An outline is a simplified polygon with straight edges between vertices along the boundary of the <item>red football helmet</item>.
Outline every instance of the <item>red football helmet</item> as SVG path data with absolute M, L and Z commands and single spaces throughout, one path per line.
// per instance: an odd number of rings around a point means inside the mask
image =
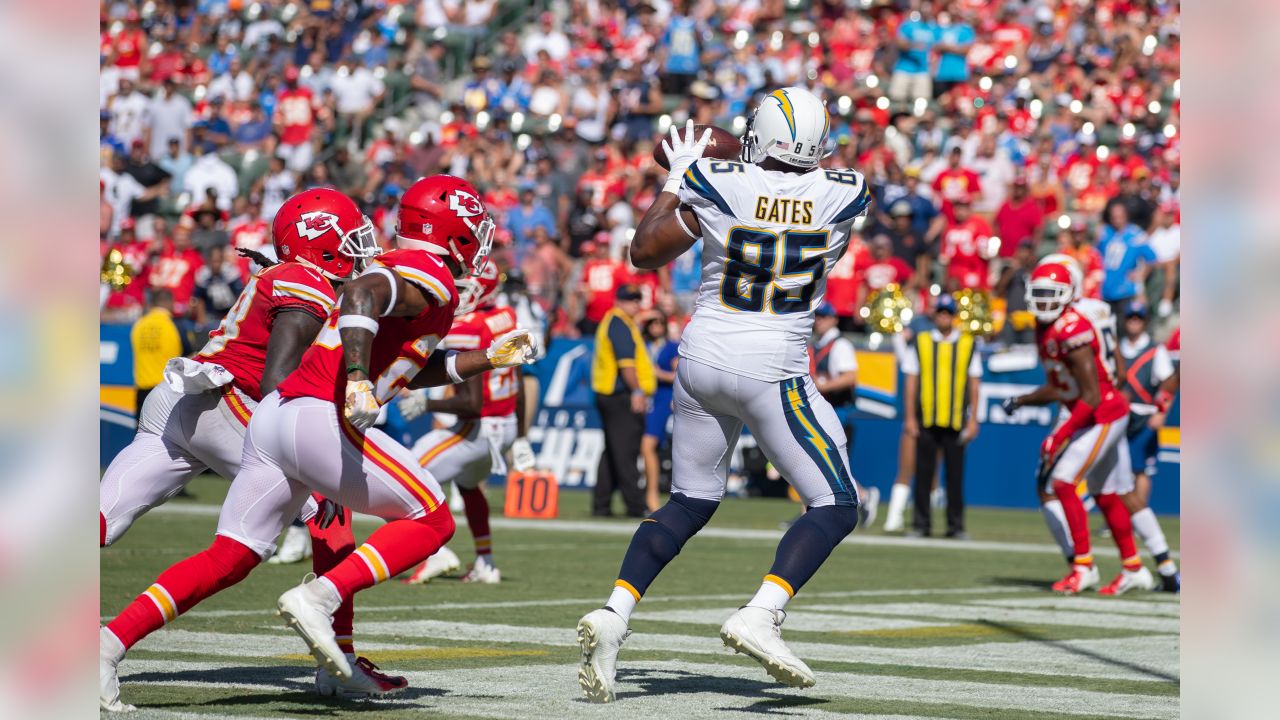
M 1062 263 L 1043 263 L 1035 268 L 1027 284 L 1025 296 L 1029 311 L 1042 323 L 1051 323 L 1058 318 L 1074 299 L 1075 291 L 1075 279 L 1069 269 Z
M 276 213 L 272 226 L 272 240 L 279 260 L 298 262 L 313 268 L 331 280 L 345 280 L 363 268 L 364 262 L 380 252 L 371 222 L 345 194 L 329 188 L 313 188 L 296 194 L 288 199 Z
M 454 259 L 463 275 L 477 276 L 481 271 L 491 250 L 495 225 L 474 187 L 463 179 L 448 175 L 437 175 L 418 179 L 402 194 L 397 216 L 396 247 L 421 250 Z
M 469 313 L 480 307 L 490 306 L 502 284 L 503 277 L 494 262 L 489 261 L 484 264 L 479 274 L 457 280 L 456 285 L 459 295 L 459 303 L 455 314 L 461 316 Z

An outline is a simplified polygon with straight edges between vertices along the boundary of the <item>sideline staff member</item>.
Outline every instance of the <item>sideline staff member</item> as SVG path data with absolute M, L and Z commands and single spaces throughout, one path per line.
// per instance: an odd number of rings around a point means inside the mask
M 136 397 L 136 412 L 140 415 L 144 400 L 153 388 L 163 381 L 163 371 L 168 359 L 184 355 L 182 336 L 173 318 L 174 299 L 170 290 L 161 289 L 152 291 L 150 310 L 136 321 L 130 333 L 133 356 Z
M 977 407 L 982 366 L 972 335 L 962 333 L 954 325 L 956 305 L 952 295 L 944 294 L 937 298 L 934 314 L 935 329 L 917 334 L 913 349 L 903 357 L 903 372 L 906 376 L 904 429 L 907 434 L 917 438 L 914 496 L 914 535 L 928 537 L 931 531 L 931 484 L 936 470 L 938 449 L 942 449 L 945 470 L 947 538 L 965 539 L 963 486 L 965 446 L 978 434 Z
M 635 285 L 623 285 L 616 290 L 614 307 L 607 312 L 597 328 L 592 369 L 592 384 L 603 429 L 605 444 L 598 471 L 593 496 L 593 516 L 610 516 L 614 489 L 621 491 L 628 517 L 644 517 L 646 509 L 645 497 L 639 482 L 638 459 L 649 397 L 656 391 L 656 376 L 643 339 L 634 319 L 640 311 L 641 292 Z

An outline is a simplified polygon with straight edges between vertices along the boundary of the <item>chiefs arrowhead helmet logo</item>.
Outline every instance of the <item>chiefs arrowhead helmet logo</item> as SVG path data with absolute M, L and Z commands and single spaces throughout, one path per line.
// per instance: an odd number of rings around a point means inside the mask
M 449 208 L 455 212 L 459 217 L 464 219 L 479 216 L 484 213 L 484 206 L 476 196 L 464 190 L 456 189 L 448 196 L 448 202 Z
M 309 211 L 301 214 L 295 225 L 298 234 L 308 240 L 313 241 L 331 231 L 337 232 L 338 219 L 336 215 L 322 211 Z

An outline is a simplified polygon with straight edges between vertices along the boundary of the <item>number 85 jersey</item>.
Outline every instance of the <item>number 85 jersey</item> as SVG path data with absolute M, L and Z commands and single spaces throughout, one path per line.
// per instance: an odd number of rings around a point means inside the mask
M 1107 424 L 1128 415 L 1129 403 L 1115 387 L 1114 332 L 1113 321 L 1108 325 L 1108 317 L 1100 317 L 1088 307 L 1082 308 L 1073 304 L 1051 325 L 1038 325 L 1036 333 L 1038 350 L 1046 371 L 1047 381 L 1059 391 L 1063 408 L 1067 413 L 1073 412 L 1080 399 L 1080 390 L 1066 363 L 1066 357 L 1072 351 L 1085 346 L 1089 347 L 1093 356 L 1093 367 L 1098 379 L 1100 402 L 1094 413 L 1094 424 Z
M 748 377 L 773 382 L 808 374 L 808 348 L 814 312 L 825 296 L 826 275 L 847 248 L 854 221 L 867 212 L 872 198 L 865 180 L 857 171 L 816 168 L 802 174 L 767 170 L 753 164 L 702 157 L 685 172 L 678 196 L 696 215 L 704 238 L 701 283 L 694 313 L 680 343 L 680 355 Z

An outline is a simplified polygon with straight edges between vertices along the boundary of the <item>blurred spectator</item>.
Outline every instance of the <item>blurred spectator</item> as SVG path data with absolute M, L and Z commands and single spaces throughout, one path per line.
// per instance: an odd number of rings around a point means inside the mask
M 271 232 L 269 223 L 263 218 L 259 206 L 251 199 L 246 205 L 244 216 L 231 226 L 230 235 L 230 246 L 233 252 L 241 248 L 264 253 L 269 257 L 274 257 L 274 249 L 271 243 Z M 251 261 L 247 258 L 233 255 L 240 270 L 242 279 L 247 282 L 250 276 Z
M 934 72 L 933 93 L 939 95 L 947 92 L 969 80 L 970 72 L 966 57 L 973 46 L 976 36 L 972 26 L 963 20 L 953 17 L 951 12 L 939 12 L 935 43 L 932 49 L 940 54 Z
M 989 262 L 992 255 L 990 246 L 991 229 L 985 220 L 972 212 L 972 202 L 968 196 L 956 196 L 953 201 L 954 220 L 949 223 L 943 235 L 939 252 L 939 261 L 946 269 L 944 291 L 949 292 L 965 289 L 986 290 L 989 285 Z
M 364 130 L 364 125 L 373 112 L 375 105 L 382 97 L 385 92 L 385 85 L 359 58 L 348 58 L 343 60 L 331 82 L 331 89 L 336 100 L 336 111 L 345 131 L 354 137 L 355 142 L 360 143 Z
M 262 198 L 261 203 L 261 216 L 265 221 L 273 218 L 286 199 L 296 191 L 298 184 L 294 175 L 285 165 L 284 159 L 277 155 L 270 158 L 268 171 L 260 180 L 255 194 Z
M 563 60 L 570 53 L 570 44 L 568 38 L 559 28 L 554 14 L 550 12 L 545 12 L 540 15 L 538 26 L 529 31 L 525 36 L 522 47 L 525 58 L 530 63 L 538 62 L 539 53 L 545 51 L 552 60 Z
M 649 514 L 655 511 L 661 506 L 659 489 L 662 463 L 659 451 L 670 443 L 669 426 L 673 411 L 673 393 L 676 367 L 678 363 L 679 333 L 671 333 L 667 317 L 660 312 L 654 311 L 644 314 L 643 329 L 650 356 L 654 359 L 654 373 L 657 383 L 645 419 L 644 433 L 641 443 L 641 455 L 644 461 L 645 487 L 645 503 Z
M 183 149 L 181 143 L 175 138 L 170 138 L 168 145 L 168 152 L 155 162 L 168 176 L 170 194 L 174 195 L 185 186 L 185 175 L 194 162 L 192 156 Z
M 660 47 L 660 56 L 663 62 L 662 91 L 667 94 L 682 95 L 686 93 L 701 67 L 699 33 L 697 20 L 690 14 L 690 7 L 693 3 L 688 0 L 674 0 Z
M 192 202 L 199 202 L 211 191 L 215 194 L 217 207 L 223 210 L 230 210 L 233 199 L 239 191 L 239 183 L 234 169 L 215 153 L 206 151 L 201 144 L 196 144 L 194 148 L 195 159 L 185 175 L 183 189 L 189 196 Z
M 195 221 L 189 216 L 183 216 L 174 229 L 172 239 L 164 239 L 158 233 L 152 244 L 153 252 L 148 278 L 152 292 L 167 290 L 172 298 L 172 311 L 179 316 L 186 316 L 194 293 L 196 273 L 204 264 L 201 253 L 192 246 L 192 233 Z
M 683 314 L 689 315 L 693 312 L 701 282 L 701 278 L 703 262 L 703 238 L 697 238 L 690 249 L 677 258 L 670 266 L 670 283 L 674 301 L 676 305 Z
M 169 359 L 183 355 L 184 351 L 181 333 L 174 321 L 174 297 L 168 290 L 160 289 L 152 291 L 148 310 L 133 326 L 130 332 L 133 361 L 133 373 L 136 392 L 136 411 L 139 416 L 144 402 L 152 389 L 163 381 L 163 370 Z
M 207 256 L 209 251 L 214 248 L 225 248 L 229 242 L 229 237 L 223 221 L 223 212 L 218 209 L 213 195 L 209 194 L 203 202 L 191 212 L 191 216 L 195 221 L 195 227 L 192 232 L 192 243 L 195 248 Z
M 310 88 L 299 84 L 300 72 L 292 64 L 283 71 L 284 84 L 275 101 L 275 126 L 280 137 L 280 144 L 276 152 L 284 158 L 289 169 L 301 172 L 310 167 L 313 157 L 311 138 L 316 119 L 315 114 L 317 102 Z
M 981 190 L 974 198 L 974 210 L 988 218 L 992 217 L 1005 201 L 1007 192 L 1015 176 L 1014 167 L 1006 152 L 998 148 L 995 135 L 983 134 L 980 140 L 970 166 L 978 177 L 978 184 Z
M 146 120 L 150 102 L 146 95 L 138 90 L 133 80 L 123 76 L 119 82 L 119 91 L 109 102 L 107 106 L 110 114 L 110 131 L 124 147 L 130 145 L 136 140 L 144 139 L 146 128 Z M 182 133 L 185 135 L 185 126 Z
M 995 214 L 995 231 L 1001 242 L 998 252 L 999 257 L 1006 258 L 1012 257 L 1020 246 L 1036 242 L 1039 236 L 1044 219 L 1044 213 L 1040 203 L 1030 196 L 1028 183 L 1026 177 L 1018 176 L 1012 183 L 1009 196 Z
M 520 265 L 528 290 L 531 294 L 544 300 L 546 304 L 553 305 L 558 301 L 562 285 L 572 270 L 572 264 L 568 257 L 550 234 L 548 226 L 536 225 L 530 230 L 534 245 L 524 255 Z
M 1128 221 L 1128 212 L 1124 204 L 1117 203 L 1110 206 L 1106 223 L 1100 233 L 1098 247 L 1103 263 L 1101 298 L 1112 305 L 1115 316 L 1121 317 L 1127 304 L 1134 299 L 1143 300 L 1145 279 L 1151 264 L 1156 261 L 1156 254 L 1148 244 L 1145 233 Z
M 1178 295 L 1180 252 L 1180 227 L 1177 204 L 1171 201 L 1161 205 L 1156 215 L 1155 226 L 1149 236 L 1149 243 L 1162 275 L 1158 292 L 1150 294 L 1160 296 L 1157 315 L 1161 318 L 1169 316 L 1173 310 L 1173 301 Z
M 920 4 L 919 10 L 898 27 L 896 43 L 899 53 L 889 84 L 889 98 L 897 102 L 905 102 L 920 98 L 929 98 L 933 96 L 930 68 L 931 63 L 930 54 L 939 37 L 939 27 L 935 21 L 932 2 L 926 1 Z
M 911 204 L 907 197 L 897 201 L 890 209 L 890 221 L 888 226 L 878 229 L 878 236 L 887 238 L 891 245 L 892 254 L 903 261 L 908 269 L 907 274 L 918 274 L 917 283 L 926 283 L 932 280 L 932 258 L 935 252 L 934 243 L 921 234 L 913 220 Z M 930 225 L 939 225 L 941 229 L 945 229 L 947 225 L 945 218 L 938 214 L 934 217 L 939 221 Z
M 906 291 L 912 279 L 913 271 L 912 267 L 900 257 L 893 254 L 893 243 L 887 235 L 881 234 L 874 237 L 870 245 L 870 258 L 861 274 L 862 281 L 856 305 L 860 307 L 865 304 L 867 298 L 871 293 L 882 289 L 891 284 L 896 284 Z M 834 307 L 831 314 L 835 314 Z
M 582 335 L 590 337 L 613 305 L 616 279 L 623 263 L 610 259 L 607 233 L 600 233 L 596 240 L 583 242 L 581 249 L 585 259 L 582 265 L 581 279 L 576 286 L 581 297 L 581 319 L 578 324 L 578 329 Z
M 134 140 L 124 172 L 133 177 L 143 189 L 143 193 L 132 200 L 130 207 L 130 217 L 140 221 L 141 228 L 139 234 L 145 239 L 150 237 L 150 217 L 159 212 L 161 199 L 169 194 L 171 175 L 148 157 L 145 143 L 140 140 Z
M 537 200 L 532 186 L 528 185 L 522 189 L 519 196 L 520 204 L 508 212 L 506 218 L 506 226 L 511 232 L 517 247 L 532 243 L 532 232 L 535 227 L 543 227 L 548 235 L 557 234 L 557 224 L 552 213 Z
M 946 167 L 938 173 L 932 182 L 935 197 L 941 200 L 941 211 L 949 219 L 953 219 L 952 205 L 959 198 L 967 198 L 971 200 L 982 193 L 982 186 L 978 174 L 972 169 L 962 164 L 963 151 L 961 147 L 955 145 L 948 154 Z
M 822 303 L 815 312 L 811 359 L 812 373 L 816 390 L 831 404 L 845 432 L 849 455 L 853 451 L 855 427 L 852 418 L 855 407 L 855 394 L 858 366 L 853 343 L 841 335 L 835 310 L 829 303 Z
M 640 293 L 637 287 L 623 285 L 617 289 L 613 307 L 608 311 L 596 331 L 592 369 L 592 385 L 604 436 L 604 450 L 601 456 L 592 501 L 592 515 L 605 517 L 612 516 L 612 495 L 621 492 L 628 517 L 644 517 L 646 510 L 644 494 L 639 485 L 638 459 L 649 397 L 656 392 L 656 378 L 653 365 L 635 319 L 640 311 Z
M 195 276 L 195 290 L 196 328 L 199 333 L 204 333 L 215 328 L 234 304 L 245 286 L 239 267 L 228 255 L 228 247 L 224 245 L 211 247 L 206 254 L 206 264 L 198 270 Z
M 158 157 L 166 154 L 169 141 L 174 138 L 179 140 L 181 148 L 187 149 L 190 138 L 190 130 L 194 122 L 193 108 L 189 100 L 178 91 L 177 82 L 173 77 L 165 78 L 161 94 L 151 100 L 147 108 L 145 116 L 146 120 L 144 136 L 149 141 L 149 156 Z
M 100 170 L 100 184 L 102 197 L 111 207 L 114 226 L 112 232 L 117 231 L 125 219 L 131 218 L 131 208 L 134 200 L 143 199 L 147 190 L 131 175 L 126 172 L 127 160 L 125 155 L 112 155 L 109 166 Z
M 858 315 L 863 270 L 871 263 L 870 251 L 859 234 L 851 234 L 849 242 L 849 248 L 836 262 L 828 275 L 826 302 L 831 304 L 839 318 L 842 331 L 851 331 L 861 322 Z
M 1037 261 L 1035 252 L 1031 244 L 1024 243 L 1017 245 L 1007 264 L 1003 268 L 992 294 L 997 298 L 1003 298 L 1005 302 L 1005 321 L 999 337 L 1009 344 L 1029 344 L 1034 342 L 1035 319 L 1028 310 L 1025 297 L 1027 284 Z

